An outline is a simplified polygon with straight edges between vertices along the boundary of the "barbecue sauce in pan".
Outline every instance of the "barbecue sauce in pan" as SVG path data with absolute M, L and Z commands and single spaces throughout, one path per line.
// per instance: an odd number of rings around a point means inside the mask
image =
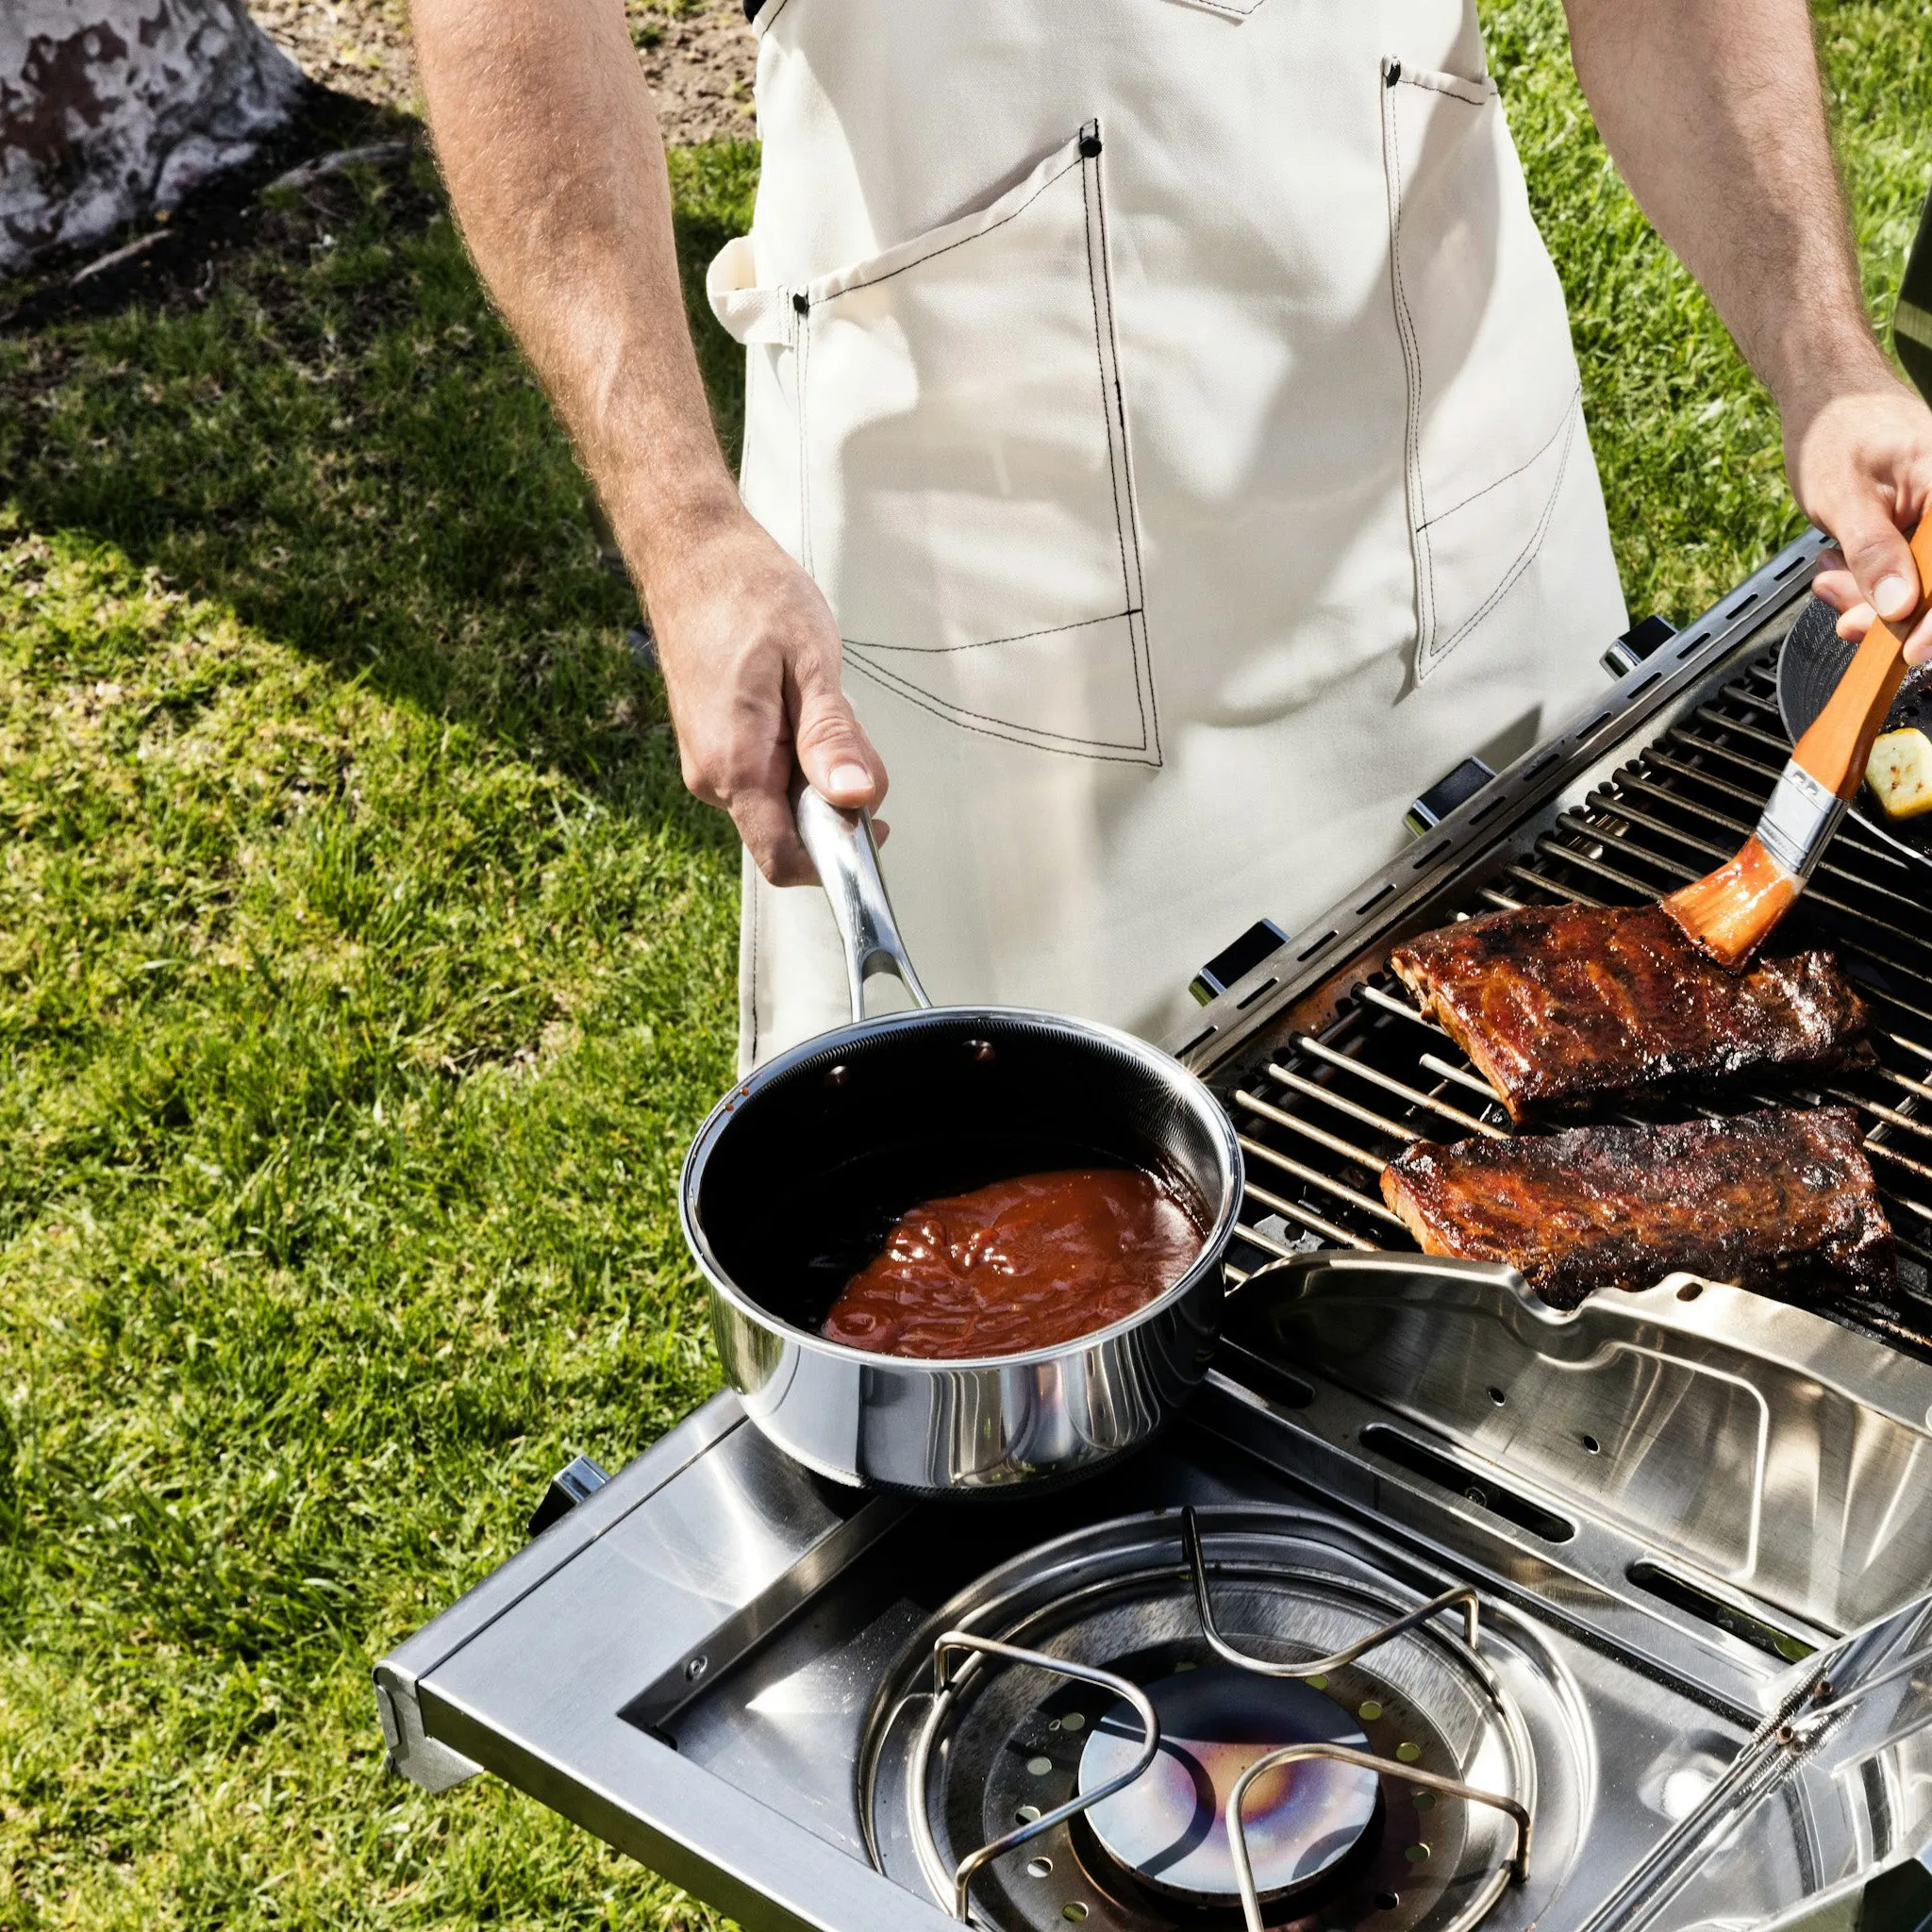
M 1205 1248 L 1204 1235 L 1174 1194 L 1145 1172 L 1122 1168 L 1086 1168 L 1024 1175 L 920 1204 L 897 1217 L 879 1254 L 846 1283 L 822 1325 L 825 1339 L 873 1352 L 917 1358 L 957 1358 L 1012 1354 L 1069 1341 L 1102 1329 L 1147 1304 L 1184 1275 Z

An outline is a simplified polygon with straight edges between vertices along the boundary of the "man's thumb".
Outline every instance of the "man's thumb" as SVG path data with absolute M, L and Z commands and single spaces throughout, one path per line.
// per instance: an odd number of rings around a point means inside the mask
M 1924 600 L 1919 573 L 1907 541 L 1878 502 L 1858 504 L 1838 519 L 1832 530 L 1864 597 L 1888 623 L 1897 625 L 1911 617 Z
M 875 806 L 883 798 L 885 788 L 882 765 L 841 691 L 835 686 L 802 692 L 795 744 L 798 762 L 808 782 L 832 804 L 848 808 Z

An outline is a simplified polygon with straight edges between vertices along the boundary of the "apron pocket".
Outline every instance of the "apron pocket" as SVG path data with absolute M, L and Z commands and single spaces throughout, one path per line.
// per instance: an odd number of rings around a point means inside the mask
M 1382 66 L 1383 142 L 1391 230 L 1391 288 L 1407 383 L 1407 488 L 1417 602 L 1416 677 L 1422 679 L 1483 622 L 1533 560 L 1544 539 L 1582 429 L 1580 393 L 1562 290 L 1537 233 L 1493 81 L 1410 69 L 1392 58 Z
M 802 558 L 836 611 L 851 668 L 959 727 L 1072 756 L 1158 765 L 1160 751 L 1145 627 L 1124 413 L 1117 369 L 1098 125 L 1091 123 L 1009 191 L 968 215 L 790 295 L 799 425 Z M 752 298 L 758 326 L 771 327 L 771 308 Z

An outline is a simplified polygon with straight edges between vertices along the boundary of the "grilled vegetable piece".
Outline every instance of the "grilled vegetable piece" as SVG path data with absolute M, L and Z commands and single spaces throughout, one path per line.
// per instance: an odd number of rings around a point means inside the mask
M 1598 1288 L 1641 1289 L 1678 1270 L 1758 1290 L 1778 1288 L 1816 1296 L 1886 1290 L 1895 1279 L 1895 1245 L 1851 1108 L 1767 1109 L 1733 1119 L 1661 1126 L 1593 1126 L 1510 1139 L 1473 1139 L 1449 1146 L 1417 1141 L 1383 1169 L 1381 1192 L 1426 1253 L 1505 1262 L 1517 1268 L 1544 1301 L 1567 1310 Z
M 1932 809 L 1932 741 L 1923 729 L 1907 728 L 1883 734 L 1874 741 L 1867 771 L 1867 781 L 1883 811 L 1894 819 L 1914 817 Z
M 1826 1067 L 1841 1063 L 1868 1029 L 1868 1011 L 1831 954 L 1819 950 L 1760 960 L 1746 974 L 1728 974 L 1705 956 L 1659 906 L 1628 908 L 1539 907 L 1485 915 L 1413 939 L 1391 955 L 1394 973 L 1460 1045 L 1517 1122 L 1576 1108 L 1605 1097 L 1690 1079 L 1734 1075 L 1765 1066 Z

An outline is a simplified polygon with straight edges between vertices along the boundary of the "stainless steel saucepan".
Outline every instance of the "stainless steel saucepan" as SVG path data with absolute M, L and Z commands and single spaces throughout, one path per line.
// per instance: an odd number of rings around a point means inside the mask
M 997 1491 L 1091 1474 L 1147 1441 L 1204 1375 L 1221 1328 L 1224 1255 L 1234 1229 L 1241 1185 L 1241 1153 L 1231 1124 L 1201 1082 L 1158 1048 L 1111 1028 L 1042 1011 L 997 1007 L 934 1007 L 926 998 L 894 924 L 866 817 L 836 809 L 808 789 L 800 795 L 798 827 L 827 891 L 845 947 L 854 1020 L 758 1068 L 724 1099 L 697 1136 L 683 1168 L 681 1210 L 687 1240 L 709 1285 L 718 1353 L 755 1423 L 790 1456 L 836 1481 L 922 1493 Z M 955 1361 L 873 1354 L 824 1340 L 817 1330 L 839 1290 L 875 1255 L 893 1219 L 919 1202 L 1024 1174 L 1094 1165 L 1141 1167 L 1173 1189 L 1208 1237 L 1188 1274 L 1135 1313 L 1084 1338 L 1025 1353 Z M 919 1009 L 865 1020 L 864 982 L 879 971 L 900 978 Z

